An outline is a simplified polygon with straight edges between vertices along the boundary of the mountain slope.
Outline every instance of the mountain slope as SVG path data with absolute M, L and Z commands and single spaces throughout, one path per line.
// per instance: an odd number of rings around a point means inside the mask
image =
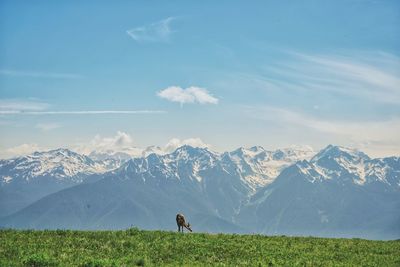
M 247 225 L 258 232 L 269 234 L 309 235 L 345 237 L 390 238 L 400 238 L 400 198 L 399 175 L 400 171 L 399 158 L 371 159 L 362 153 L 339 147 L 329 146 L 308 161 L 304 160 L 293 165 L 283 171 L 273 183 L 259 191 L 243 208 L 236 220 L 240 225 Z M 385 162 L 390 162 L 391 165 L 381 166 Z
M 64 188 L 84 182 L 88 176 L 97 173 L 103 173 L 106 169 L 103 165 L 96 162 L 89 158 L 66 149 L 59 149 L 46 152 L 36 152 L 31 155 L 5 160 L 0 160 L 0 217 L 10 214 L 39 199 L 49 194 L 60 190 Z
M 230 163 L 235 165 L 238 173 L 247 184 L 255 191 L 261 187 L 268 185 L 276 178 L 283 169 L 300 160 L 312 158 L 311 157 L 315 154 L 313 150 L 306 147 L 295 149 L 291 148 L 285 149 L 280 149 L 273 151 L 269 151 L 260 146 L 256 146 L 249 148 L 240 148 L 231 152 L 227 152 L 222 155 L 222 159 L 229 164 Z

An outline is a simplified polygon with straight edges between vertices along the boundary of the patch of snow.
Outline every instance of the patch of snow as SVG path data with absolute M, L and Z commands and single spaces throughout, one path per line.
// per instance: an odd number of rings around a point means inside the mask
M 11 182 L 13 178 L 10 176 L 5 176 L 4 175 L 3 180 L 5 183 L 10 183 Z
M 198 174 L 200 170 L 200 164 L 198 162 L 194 162 L 196 163 L 193 166 L 193 177 L 199 182 L 203 181 L 202 180 L 202 177 Z
M 255 146 L 250 148 L 244 148 L 242 147 L 226 154 L 236 166 L 238 171 L 243 178 L 244 181 L 254 190 L 272 183 L 282 170 L 300 160 L 309 159 L 314 155 L 314 151 L 309 148 L 300 148 L 302 149 L 291 148 L 281 149 L 273 151 L 268 151 L 260 146 Z
M 80 174 L 86 174 L 86 175 L 105 172 L 107 170 L 100 164 L 95 162 L 87 157 L 65 149 L 59 149 L 45 152 L 36 152 L 30 155 L 24 157 L 16 158 L 9 160 L 5 160 L 3 166 L 10 170 L 9 173 L 11 174 L 15 173 L 15 176 L 27 181 L 40 176 L 51 176 L 58 180 L 73 179 L 77 182 L 81 182 L 81 179 L 77 176 Z

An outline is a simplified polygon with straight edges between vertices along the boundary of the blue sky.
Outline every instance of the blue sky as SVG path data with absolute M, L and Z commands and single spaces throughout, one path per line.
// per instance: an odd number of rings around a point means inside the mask
M 85 152 L 98 147 L 145 147 L 151 145 L 165 146 L 169 142 L 208 145 L 214 150 L 223 151 L 243 146 L 260 145 L 270 149 L 295 145 L 308 145 L 318 149 L 332 143 L 362 149 L 373 156 L 400 155 L 400 26 L 400 5 L 398 1 L 349 0 L 345 1 L 206 1 L 121 1 L 114 3 L 107 1 L 1 1 L 0 7 L 0 157 L 8 157 L 40 149 L 66 147 Z

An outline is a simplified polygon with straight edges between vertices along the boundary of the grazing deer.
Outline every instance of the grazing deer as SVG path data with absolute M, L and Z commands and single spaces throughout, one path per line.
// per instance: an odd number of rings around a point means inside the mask
M 184 227 L 191 232 L 192 232 L 192 229 L 190 228 L 190 224 L 185 222 L 185 219 L 183 214 L 177 214 L 176 216 L 176 220 L 178 227 L 178 232 L 180 232 L 182 228 L 182 232 L 184 232 Z

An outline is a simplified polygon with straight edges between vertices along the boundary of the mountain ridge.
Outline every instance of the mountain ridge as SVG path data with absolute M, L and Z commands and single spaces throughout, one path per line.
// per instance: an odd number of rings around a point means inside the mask
M 394 157 L 372 159 L 363 153 L 356 150 L 330 145 L 313 155 L 307 151 L 284 149 L 269 152 L 261 147 L 240 148 L 231 152 L 220 153 L 204 148 L 197 148 L 185 145 L 165 155 L 153 153 L 146 156 L 129 159 L 117 168 L 101 173 L 95 173 L 87 177 L 89 183 L 81 183 L 46 196 L 0 221 L 4 227 L 33 228 L 113 229 L 124 227 L 134 224 L 146 229 L 171 229 L 175 222 L 162 219 L 183 210 L 187 216 L 201 223 L 197 230 L 206 231 L 257 232 L 267 234 L 306 234 L 326 236 L 333 233 L 337 236 L 355 236 L 375 238 L 390 238 L 400 236 L 400 230 L 395 225 L 400 222 L 400 218 L 396 217 L 400 206 L 400 157 Z M 279 174 L 266 183 L 272 177 L 266 176 L 268 166 L 279 170 Z M 265 182 L 256 185 L 251 178 L 256 175 Z M 359 227 L 352 226 L 355 222 Z

